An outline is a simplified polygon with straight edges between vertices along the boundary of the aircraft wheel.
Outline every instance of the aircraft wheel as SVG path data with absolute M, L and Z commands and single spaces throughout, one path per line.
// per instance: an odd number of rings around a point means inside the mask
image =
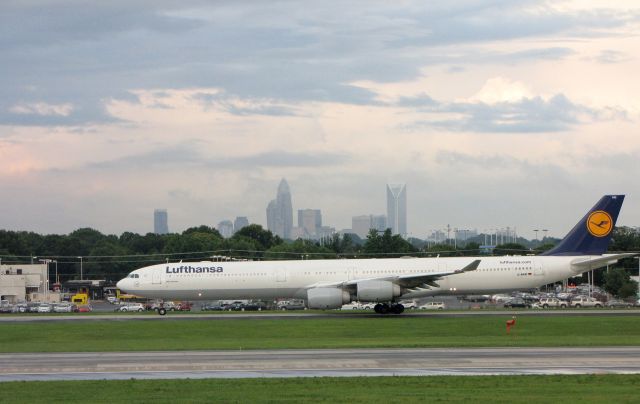
M 403 313 L 405 308 L 404 307 L 402 304 L 393 304 L 390 309 L 390 311 L 394 314 L 399 314 Z
M 165 308 L 159 308 L 158 310 L 158 314 L 163 316 L 166 315 L 167 311 Z

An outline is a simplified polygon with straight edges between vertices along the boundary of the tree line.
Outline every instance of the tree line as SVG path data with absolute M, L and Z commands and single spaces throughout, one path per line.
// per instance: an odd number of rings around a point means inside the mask
M 541 244 L 534 248 L 528 248 L 518 243 L 505 243 L 490 251 L 481 251 L 479 242 L 472 241 L 456 247 L 446 242 L 429 246 L 424 241 L 416 239 L 405 240 L 401 236 L 392 234 L 390 228 L 383 232 L 371 230 L 364 241 L 351 234 L 337 235 L 319 241 L 298 239 L 294 241 L 284 240 L 258 224 L 252 224 L 241 229 L 229 238 L 223 238 L 216 229 L 206 226 L 192 227 L 182 232 L 162 235 L 150 233 L 144 235 L 128 232 L 119 235 L 106 235 L 94 229 L 82 228 L 65 235 L 42 235 L 32 232 L 0 230 L 0 257 L 2 264 L 15 265 L 49 259 L 55 260 L 61 281 L 80 278 L 81 265 L 84 278 L 117 280 L 136 268 L 157 263 L 202 260 L 245 259 L 254 260 L 301 259 L 318 259 L 414 256 L 472 256 L 481 254 L 508 255 L 537 254 L 552 248 L 554 244 Z M 609 251 L 640 251 L 640 232 L 636 228 L 620 227 L 615 229 Z M 628 259 L 621 262 L 620 266 L 632 271 L 634 260 Z

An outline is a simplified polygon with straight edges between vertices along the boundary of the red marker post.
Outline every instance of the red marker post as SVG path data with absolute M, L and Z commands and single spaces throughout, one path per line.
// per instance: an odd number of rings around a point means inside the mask
M 516 320 L 515 316 L 510 320 L 506 321 L 506 333 L 509 335 L 511 331 L 511 328 L 515 326 L 516 322 Z

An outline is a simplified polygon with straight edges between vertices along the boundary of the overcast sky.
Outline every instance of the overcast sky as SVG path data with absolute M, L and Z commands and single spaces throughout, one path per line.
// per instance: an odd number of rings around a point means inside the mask
M 325 225 L 348 229 L 353 215 L 386 213 L 385 183 L 407 183 L 408 231 L 417 238 L 447 226 L 482 230 L 515 225 L 519 234 L 533 239 L 533 229 L 549 228 L 549 235 L 562 236 L 605 193 L 627 194 L 618 224 L 640 226 L 640 5 L 635 1 L 316 1 L 54 1 L 4 0 L 0 4 L 0 228 L 62 234 L 85 226 L 109 233 L 153 231 L 153 208 L 167 208 L 171 232 L 246 215 L 251 222 L 266 225 L 266 207 L 282 177 L 290 183 L 294 209 L 321 208 Z

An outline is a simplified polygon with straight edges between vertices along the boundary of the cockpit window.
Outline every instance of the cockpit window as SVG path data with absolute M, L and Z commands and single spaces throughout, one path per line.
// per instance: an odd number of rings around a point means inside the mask
M 128 275 L 128 278 L 139 278 L 139 274 L 136 274 L 132 273 Z

